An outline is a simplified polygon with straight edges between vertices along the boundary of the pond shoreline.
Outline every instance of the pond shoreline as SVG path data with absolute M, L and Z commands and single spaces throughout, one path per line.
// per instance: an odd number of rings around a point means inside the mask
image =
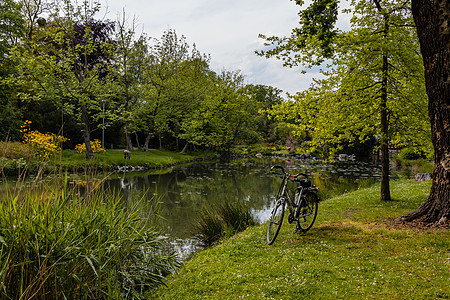
M 84 155 L 71 150 L 64 150 L 59 156 L 46 160 L 26 160 L 23 158 L 15 159 L 1 158 L 0 164 L 1 164 L 2 173 L 7 176 L 17 176 L 43 174 L 47 174 L 62 171 L 72 173 L 78 173 L 90 170 L 101 172 L 129 172 L 154 170 L 173 167 L 182 164 L 186 164 L 217 159 L 217 155 L 212 153 L 199 153 L 187 154 L 162 150 L 154 150 L 146 152 L 138 151 L 131 151 L 131 160 L 124 160 L 123 151 L 113 150 L 108 150 L 102 153 L 96 153 L 94 159 L 90 160 L 85 160 Z

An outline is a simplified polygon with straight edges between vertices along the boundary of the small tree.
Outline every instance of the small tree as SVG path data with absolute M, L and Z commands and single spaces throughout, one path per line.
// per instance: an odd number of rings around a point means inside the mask
M 13 53 L 19 70 L 19 76 L 13 79 L 23 87 L 20 95 L 24 100 L 33 101 L 39 101 L 46 100 L 54 102 L 57 107 L 61 107 L 67 115 L 72 117 L 84 126 L 83 137 L 86 147 L 86 159 L 94 158 L 90 143 L 92 124 L 101 115 L 101 100 L 106 98 L 109 92 L 107 77 L 111 54 L 112 42 L 110 35 L 113 28 L 113 23 L 93 20 L 93 15 L 98 10 L 98 6 L 90 7 L 86 1 L 82 7 L 73 7 L 69 0 L 63 0 L 63 9 L 56 9 L 49 20 L 34 37 Z

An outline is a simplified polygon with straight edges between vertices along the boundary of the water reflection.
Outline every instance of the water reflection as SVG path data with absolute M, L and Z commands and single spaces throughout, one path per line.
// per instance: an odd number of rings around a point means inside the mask
M 278 164 L 283 166 L 292 173 L 302 172 L 307 173 L 315 185 L 319 187 L 320 197 L 324 199 L 353 190 L 363 185 L 369 185 L 379 180 L 381 176 L 380 168 L 370 164 L 359 162 L 338 162 L 334 164 L 325 164 L 312 161 L 273 159 L 249 159 L 235 160 L 228 162 L 207 162 L 181 166 L 158 172 L 119 174 L 104 183 L 113 190 L 120 190 L 126 201 L 133 201 L 132 194 L 141 193 L 147 191 L 146 197 L 150 199 L 155 195 L 160 196 L 162 222 L 163 228 L 177 252 L 186 258 L 196 248 L 196 244 L 192 237 L 191 229 L 193 222 L 203 206 L 212 205 L 226 201 L 240 201 L 248 204 L 258 221 L 262 223 L 268 219 L 275 194 L 280 183 L 280 179 L 268 172 L 273 164 Z

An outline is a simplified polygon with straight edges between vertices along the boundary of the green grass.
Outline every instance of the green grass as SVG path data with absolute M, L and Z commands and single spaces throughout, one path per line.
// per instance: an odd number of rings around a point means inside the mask
M 224 299 L 248 298 L 253 299 L 429 299 L 450 298 L 448 281 L 450 277 L 449 264 L 450 235 L 447 229 L 437 229 L 421 230 L 392 224 L 392 218 L 417 208 L 427 197 L 431 183 L 401 180 L 392 183 L 393 202 L 379 202 L 379 186 L 352 192 L 320 203 L 318 217 L 314 226 L 308 233 L 300 235 L 294 233 L 295 225 L 284 224 L 274 245 L 268 246 L 265 240 L 266 224 L 250 228 L 215 247 L 200 252 L 189 261 L 167 283 L 168 287 L 160 289 L 149 298 L 180 299 L 201 299 L 205 298 Z
M 150 150 L 146 152 L 139 150 L 131 151 L 131 160 L 125 160 L 123 150 L 107 150 L 104 152 L 94 154 L 94 159 L 87 161 L 84 154 L 77 153 L 75 150 L 64 150 L 59 154 L 55 155 L 47 164 L 48 168 L 54 167 L 71 170 L 81 170 L 86 167 L 95 168 L 99 170 L 108 170 L 115 169 L 119 166 L 129 166 L 149 168 L 160 168 L 166 166 L 170 166 L 195 160 L 201 158 L 212 158 L 213 154 L 204 153 L 194 154 L 188 154 L 163 150 Z
M 81 154 L 73 150 L 64 150 L 46 159 L 41 159 L 36 157 L 30 158 L 3 156 L 0 155 L 0 167 L 5 175 L 12 175 L 17 176 L 26 165 L 28 173 L 35 174 L 40 170 L 59 173 L 64 170 L 73 171 L 81 171 L 87 168 L 98 171 L 103 170 L 107 171 L 112 170 L 116 170 L 118 166 L 129 166 L 149 168 L 154 168 L 169 167 L 176 164 L 185 163 L 199 159 L 211 159 L 215 158 L 215 153 L 200 153 L 188 154 L 163 150 L 150 150 L 146 152 L 139 150 L 131 151 L 131 160 L 125 160 L 123 150 L 107 150 L 104 152 L 94 154 L 94 159 L 90 160 L 85 160 L 85 154 Z M 20 155 L 20 153 L 15 154 Z

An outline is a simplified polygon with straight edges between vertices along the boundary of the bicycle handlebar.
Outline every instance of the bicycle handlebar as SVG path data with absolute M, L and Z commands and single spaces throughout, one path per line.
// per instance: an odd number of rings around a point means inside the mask
M 308 178 L 307 174 L 303 173 L 299 173 L 295 175 L 292 175 L 286 172 L 285 172 L 284 168 L 278 165 L 275 165 L 271 167 L 271 173 L 276 174 L 274 175 L 278 175 L 281 177 L 288 177 L 293 179 L 293 181 L 299 181 L 298 177 L 301 176 L 305 176 L 303 177 Z M 279 173 L 275 172 L 275 169 L 281 169 L 281 172 L 283 173 Z

